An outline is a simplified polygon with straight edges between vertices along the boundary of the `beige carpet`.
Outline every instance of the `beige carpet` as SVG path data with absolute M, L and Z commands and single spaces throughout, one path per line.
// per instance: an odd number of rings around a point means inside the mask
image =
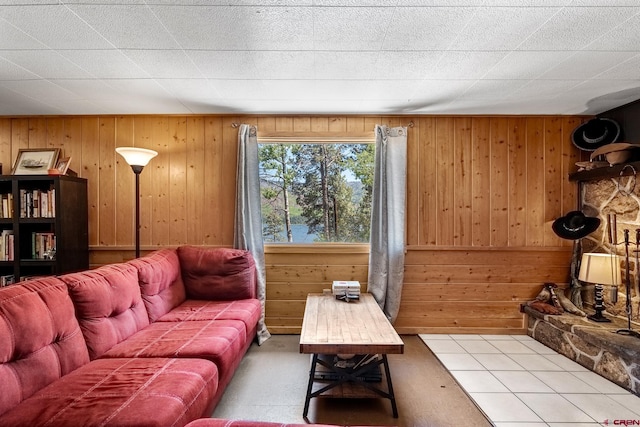
M 490 423 L 421 340 L 416 336 L 402 336 L 405 346 L 405 353 L 401 355 L 388 355 L 398 408 L 399 418 L 392 418 L 390 402 L 386 399 L 340 399 L 312 398 L 308 418 L 310 422 L 343 425 L 378 425 L 406 427 L 491 426 Z M 302 416 L 309 371 L 310 356 L 299 353 L 299 335 L 275 335 L 261 346 L 253 345 L 245 357 L 213 415 L 219 418 L 246 419 L 292 423 L 304 423 Z

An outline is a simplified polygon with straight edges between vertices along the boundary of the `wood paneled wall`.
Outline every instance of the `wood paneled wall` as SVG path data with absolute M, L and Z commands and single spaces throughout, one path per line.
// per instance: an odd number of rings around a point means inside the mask
M 524 324 L 518 305 L 536 295 L 544 281 L 566 283 L 572 243 L 557 238 L 551 229 L 551 221 L 577 206 L 576 186 L 566 178 L 581 154 L 569 141 L 570 132 L 585 118 L 561 116 L 502 116 L 498 117 L 446 116 L 121 116 L 0 118 L 0 161 L 6 174 L 21 148 L 60 147 L 64 155 L 72 157 L 71 168 L 89 180 L 91 261 L 93 266 L 130 259 L 133 255 L 134 217 L 134 174 L 114 150 L 117 146 L 132 145 L 154 149 L 160 153 L 141 174 L 141 239 L 143 250 L 186 244 L 213 246 L 232 246 L 237 135 L 234 123 L 257 124 L 259 135 L 272 136 L 330 137 L 361 136 L 371 134 L 376 123 L 394 126 L 410 126 L 408 136 L 407 203 L 407 252 L 402 305 L 396 326 L 401 333 L 454 332 L 523 332 Z M 266 248 L 267 278 L 267 324 L 273 333 L 299 332 L 306 293 L 323 291 L 334 279 L 360 280 L 366 288 L 368 252 L 366 245 L 329 245 L 306 247 L 281 245 Z

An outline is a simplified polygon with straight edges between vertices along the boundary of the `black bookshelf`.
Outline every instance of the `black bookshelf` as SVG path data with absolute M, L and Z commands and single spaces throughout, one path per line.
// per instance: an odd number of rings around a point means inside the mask
M 0 193 L 1 197 L 0 214 L 0 240 L 0 277 L 7 278 L 13 275 L 16 282 L 25 277 L 55 275 L 89 269 L 87 179 L 63 175 L 56 176 L 42 175 L 0 175 Z M 55 253 L 52 249 L 55 244 Z

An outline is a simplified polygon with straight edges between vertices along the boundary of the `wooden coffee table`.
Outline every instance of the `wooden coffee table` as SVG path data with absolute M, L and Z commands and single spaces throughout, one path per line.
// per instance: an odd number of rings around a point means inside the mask
M 311 397 L 381 397 L 390 399 L 394 418 L 399 417 L 386 354 L 402 354 L 404 350 L 404 343 L 384 314 L 371 294 L 366 293 L 361 295 L 359 300 L 347 302 L 336 299 L 333 295 L 309 294 L 307 298 L 300 338 L 300 353 L 313 354 L 303 415 L 306 419 Z M 349 355 L 380 355 L 377 359 L 360 368 L 352 369 L 344 369 L 326 361 L 321 355 Z M 371 372 L 383 366 L 386 382 L 386 390 L 380 387 L 374 382 L 363 379 Z M 334 379 L 328 380 L 324 379 L 320 380 L 315 376 L 318 367 L 333 374 Z

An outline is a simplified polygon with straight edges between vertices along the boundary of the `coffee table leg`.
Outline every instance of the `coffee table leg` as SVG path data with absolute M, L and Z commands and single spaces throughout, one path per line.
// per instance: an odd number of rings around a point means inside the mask
M 315 372 L 318 358 L 318 354 L 313 353 L 310 371 L 309 379 L 303 414 L 303 418 L 306 419 L 308 412 L 312 391 L 315 376 Z
M 387 381 L 388 392 L 391 403 L 393 415 L 394 418 L 398 418 L 398 412 L 395 397 L 394 391 L 393 390 L 391 378 L 389 366 L 386 354 L 382 354 L 384 368 L 385 370 L 385 374 Z

